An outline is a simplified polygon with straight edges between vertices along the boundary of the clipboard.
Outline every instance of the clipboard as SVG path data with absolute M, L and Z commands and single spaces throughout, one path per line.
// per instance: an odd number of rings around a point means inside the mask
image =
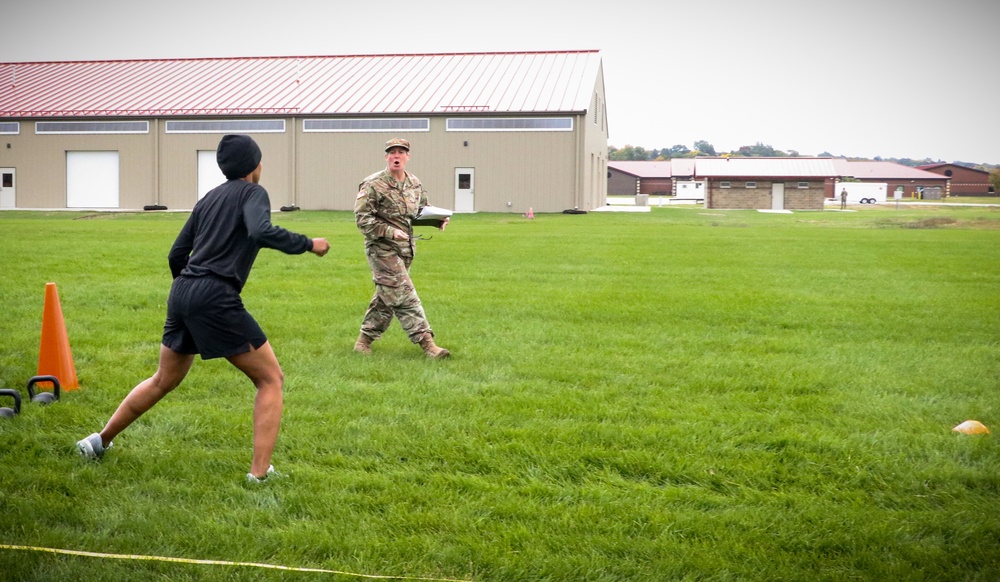
M 444 220 L 452 216 L 453 211 L 448 209 L 432 206 L 423 206 L 417 216 L 411 222 L 411 226 L 433 226 L 439 229 L 444 222 Z

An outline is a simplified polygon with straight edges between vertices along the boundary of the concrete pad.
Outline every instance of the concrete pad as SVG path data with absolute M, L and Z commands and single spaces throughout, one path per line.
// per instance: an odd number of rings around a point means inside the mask
M 593 209 L 593 212 L 651 212 L 651 207 L 647 206 L 625 206 L 617 205 L 615 206 L 604 206 Z

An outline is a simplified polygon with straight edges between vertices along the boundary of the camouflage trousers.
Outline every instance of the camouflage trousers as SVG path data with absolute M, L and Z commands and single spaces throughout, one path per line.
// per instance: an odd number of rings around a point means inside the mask
M 417 344 L 425 333 L 433 333 L 426 318 L 422 305 L 409 275 L 409 269 L 413 256 L 401 256 L 393 252 L 383 250 L 373 246 L 365 250 L 371 268 L 375 285 L 375 292 L 365 314 L 360 331 L 374 340 L 378 339 L 388 328 L 394 316 L 398 320 L 412 342 Z

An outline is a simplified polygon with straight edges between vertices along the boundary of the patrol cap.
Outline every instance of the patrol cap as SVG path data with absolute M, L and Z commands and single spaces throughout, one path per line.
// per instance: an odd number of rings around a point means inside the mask
M 394 147 L 399 147 L 405 149 L 408 153 L 410 149 L 410 145 L 408 141 L 402 138 L 393 138 L 385 143 L 385 151 L 388 152 L 388 150 Z

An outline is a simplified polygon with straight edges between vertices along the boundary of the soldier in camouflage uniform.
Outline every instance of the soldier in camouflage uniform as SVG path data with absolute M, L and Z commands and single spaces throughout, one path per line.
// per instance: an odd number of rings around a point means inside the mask
M 372 342 L 380 337 L 395 316 L 412 342 L 421 346 L 427 356 L 433 358 L 449 357 L 450 352 L 437 346 L 434 341 L 434 333 L 427 320 L 420 301 L 409 275 L 409 268 L 416 252 L 411 222 L 428 202 L 424 188 L 417 177 L 404 170 L 410 157 L 408 140 L 395 138 L 388 141 L 385 148 L 386 169 L 369 176 L 362 181 L 355 205 L 356 224 L 365 237 L 365 249 L 375 285 L 375 293 L 366 311 L 354 351 L 370 355 Z M 448 219 L 439 227 L 444 230 Z

